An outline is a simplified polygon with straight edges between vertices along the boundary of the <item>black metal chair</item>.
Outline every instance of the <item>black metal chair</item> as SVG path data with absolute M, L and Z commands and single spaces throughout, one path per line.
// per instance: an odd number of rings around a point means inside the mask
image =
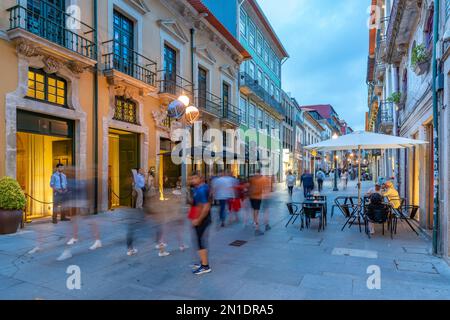
M 319 233 L 322 228 L 324 231 L 325 227 L 324 221 L 325 219 L 324 214 L 324 210 L 323 205 L 312 204 L 308 203 L 303 203 L 302 208 L 303 215 L 305 219 L 305 223 L 307 228 L 309 228 L 311 221 L 311 219 L 315 219 L 318 218 L 319 220 L 319 226 L 318 231 Z M 303 227 L 303 222 L 302 225 Z
M 393 206 L 392 210 L 394 215 L 394 229 L 395 235 L 397 232 L 397 222 L 398 220 L 403 221 L 405 221 L 411 229 L 411 230 L 415 232 L 418 237 L 420 235 L 410 222 L 409 220 L 414 220 L 415 216 L 417 213 L 419 208 L 418 206 L 410 205 L 406 205 L 406 200 L 405 198 L 401 198 L 399 199 L 401 203 L 399 207 L 398 208 L 394 208 Z M 392 198 L 391 201 L 393 200 Z
M 351 197 L 339 196 L 341 197 L 336 197 L 334 201 L 334 205 L 332 207 L 331 218 L 333 217 L 334 213 L 335 207 L 338 207 L 344 216 L 346 218 L 350 217 L 351 213 L 350 208 L 351 208 L 356 204 L 358 203 L 357 198 L 358 197 Z M 356 203 L 355 201 L 356 198 Z
M 325 225 L 327 225 L 327 197 L 322 195 L 317 195 L 311 194 L 307 196 L 305 200 L 314 201 L 323 201 L 325 202 L 324 209 L 324 217 Z M 320 211 L 320 209 L 317 210 Z
M 369 222 L 376 224 L 382 224 L 383 228 L 383 236 L 385 233 L 385 224 L 387 224 L 390 231 L 391 239 L 393 238 L 393 234 L 395 226 L 395 223 L 391 220 L 396 216 L 392 212 L 392 205 L 384 203 L 374 204 L 365 205 L 364 208 L 365 213 L 364 216 L 365 227 L 365 231 L 369 238 L 370 238 Z
M 289 220 L 286 224 L 285 227 L 287 227 L 291 221 L 292 221 L 292 225 L 296 221 L 298 217 L 302 214 L 298 204 L 290 203 L 288 203 L 286 204 L 290 215 L 291 216 Z M 302 226 L 303 224 L 303 217 L 301 217 L 302 221 Z M 293 222 L 292 219 L 293 219 L 294 219 Z

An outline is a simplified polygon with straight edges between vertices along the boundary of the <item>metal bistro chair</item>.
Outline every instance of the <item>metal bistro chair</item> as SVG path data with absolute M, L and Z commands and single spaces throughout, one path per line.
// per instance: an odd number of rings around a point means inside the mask
M 327 197 L 322 195 L 317 195 L 309 194 L 306 198 L 306 200 L 317 201 L 324 201 L 325 203 L 324 207 L 323 205 L 324 215 L 324 221 L 326 226 L 327 224 Z M 320 211 L 320 209 L 317 210 Z
M 302 208 L 303 214 L 305 218 L 305 223 L 307 228 L 309 228 L 312 219 L 318 218 L 319 220 L 319 226 L 318 231 L 319 233 L 321 229 L 325 230 L 325 226 L 324 222 L 325 222 L 323 205 L 313 204 L 307 203 L 303 203 Z
M 392 206 L 392 210 L 394 215 L 393 223 L 394 221 L 394 232 L 396 235 L 397 231 L 397 224 L 398 220 L 403 221 L 405 221 L 411 229 L 411 230 L 415 232 L 418 237 L 420 235 L 410 222 L 409 220 L 414 220 L 415 216 L 417 213 L 419 208 L 418 206 L 410 205 L 406 205 L 406 200 L 405 198 L 401 198 L 399 199 L 401 203 L 399 207 L 397 208 L 393 208 Z
M 291 216 L 289 220 L 286 224 L 285 227 L 287 227 L 291 222 L 291 220 L 293 225 L 299 216 L 300 216 L 302 221 L 302 226 L 303 224 L 303 218 L 302 213 L 298 205 L 299 204 L 292 203 L 288 203 L 286 204 L 289 212 L 290 217 Z M 293 219 L 294 219 L 293 222 L 292 219 Z
M 331 218 L 333 217 L 334 213 L 334 211 L 336 207 L 341 211 L 345 218 L 351 217 L 351 213 L 350 209 L 355 205 L 354 200 L 352 197 L 340 196 L 341 197 L 336 197 L 334 201 L 334 205 L 332 207 Z M 356 201 L 356 205 L 358 203 L 357 201 L 357 197 L 355 197 Z
M 383 230 L 383 236 L 385 233 L 385 224 L 387 224 L 390 231 L 391 239 L 393 239 L 394 225 L 393 221 L 394 215 L 392 212 L 392 205 L 384 203 L 374 204 L 373 205 L 369 204 L 364 206 L 365 215 L 364 213 L 365 232 L 370 239 L 369 222 L 376 224 L 382 224 Z
M 349 228 L 355 224 L 358 219 L 359 231 L 362 232 L 361 223 L 364 223 L 363 218 L 363 208 L 359 205 L 360 201 L 359 201 L 358 197 L 343 197 L 345 202 L 337 201 L 338 206 L 344 214 L 347 219 L 341 230 L 342 232 L 348 224 Z M 362 206 L 365 204 L 361 201 Z

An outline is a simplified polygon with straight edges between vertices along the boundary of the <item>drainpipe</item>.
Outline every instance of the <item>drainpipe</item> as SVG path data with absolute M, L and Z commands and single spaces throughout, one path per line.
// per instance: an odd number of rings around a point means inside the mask
M 94 0 L 93 3 L 94 31 L 94 41 L 96 48 L 96 55 L 97 62 L 94 67 L 93 85 L 94 89 L 93 96 L 93 110 L 94 140 L 94 178 L 94 214 L 98 214 L 98 150 L 98 64 L 99 55 L 98 36 L 98 21 L 97 4 L 97 0 Z
M 440 219 L 439 196 L 439 139 L 438 135 L 439 129 L 439 122 L 438 97 L 436 85 L 437 71 L 438 73 L 437 56 L 439 34 L 440 0 L 434 0 L 434 7 L 433 42 L 432 75 L 432 91 L 433 105 L 434 139 L 434 209 L 433 214 L 434 218 L 433 227 L 433 254 L 437 256 L 440 252 L 439 247 L 439 223 Z

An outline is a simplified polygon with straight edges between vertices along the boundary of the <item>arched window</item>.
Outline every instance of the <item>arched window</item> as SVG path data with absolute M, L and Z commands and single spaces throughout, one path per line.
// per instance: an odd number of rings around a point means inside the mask
M 67 105 L 67 81 L 53 74 L 46 74 L 43 70 L 39 69 L 29 68 L 28 75 L 28 84 L 27 97 L 30 98 L 44 101 L 66 107 Z
M 125 99 L 124 97 L 120 96 L 116 96 L 115 105 L 115 110 L 113 119 L 116 120 L 130 123 L 135 124 L 137 124 L 137 110 L 136 103 L 129 99 Z

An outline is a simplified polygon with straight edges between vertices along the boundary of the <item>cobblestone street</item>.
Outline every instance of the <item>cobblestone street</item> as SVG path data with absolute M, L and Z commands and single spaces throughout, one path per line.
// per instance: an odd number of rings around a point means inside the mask
M 285 228 L 289 215 L 285 204 L 288 200 L 287 191 L 280 185 L 276 194 L 277 210 L 271 212 L 272 229 L 259 237 L 255 237 L 251 225 L 244 227 L 242 222 L 219 229 L 215 220 L 211 228 L 210 239 L 210 261 L 213 272 L 197 277 L 190 272 L 190 265 L 198 259 L 192 245 L 185 252 L 180 252 L 171 224 L 167 221 L 169 257 L 160 258 L 154 246 L 156 225 L 150 221 L 139 226 L 137 236 L 138 255 L 130 257 L 126 255 L 125 234 L 132 210 L 118 210 L 86 218 L 81 222 L 80 241 L 72 249 L 73 258 L 59 262 L 55 260 L 65 247 L 67 230 L 72 222 L 60 223 L 56 225 L 49 223 L 29 224 L 17 234 L 0 237 L 0 299 L 284 299 L 450 299 L 450 269 L 446 262 L 431 255 L 431 242 L 425 232 L 417 236 L 403 223 L 399 224 L 398 232 L 392 241 L 388 233 L 383 236 L 377 225 L 375 235 L 370 239 L 355 226 L 341 232 L 345 219 L 337 210 L 331 219 L 331 208 L 335 195 L 356 194 L 355 182 L 350 182 L 347 190 L 336 193 L 331 192 L 331 184 L 329 180 L 325 184 L 325 193 L 328 197 L 328 225 L 325 231 L 318 233 L 318 221 L 313 221 L 310 229 L 299 230 L 299 220 Z M 70 265 L 80 266 L 82 286 L 80 290 L 68 290 L 66 284 L 69 275 L 65 272 Z M 381 289 L 370 290 L 367 285 L 368 267 L 376 265 L 381 269 Z M 94 219 L 100 227 L 103 248 L 94 251 L 88 250 L 92 242 L 89 225 Z M 32 255 L 26 253 L 35 246 L 38 233 L 44 241 L 43 250 Z M 303 197 L 302 189 L 294 189 L 294 201 L 301 201 Z M 190 243 L 189 226 L 186 220 L 184 237 Z M 240 247 L 229 246 L 235 240 L 247 241 Z M 213 217 L 217 221 L 217 207 L 213 211 Z M 364 183 L 363 188 L 367 189 L 370 184 Z

